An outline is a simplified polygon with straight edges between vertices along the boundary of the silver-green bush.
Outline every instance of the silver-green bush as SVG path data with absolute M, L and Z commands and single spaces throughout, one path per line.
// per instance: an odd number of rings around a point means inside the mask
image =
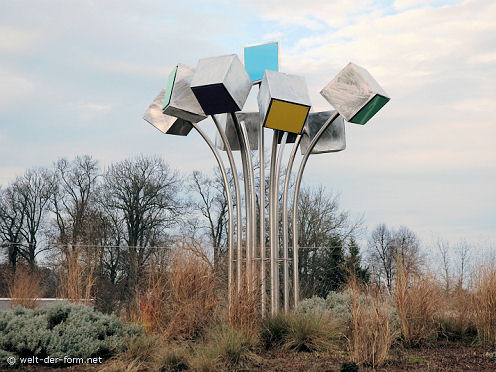
M 93 312 L 85 306 L 64 302 L 60 302 L 53 305 L 33 310 L 25 309 L 21 307 L 5 312 L 0 312 L 0 355 L 13 355 L 17 357 L 59 358 L 63 360 L 65 356 L 72 358 L 107 357 L 124 349 L 124 338 L 142 334 L 142 328 L 135 326 L 124 325 L 116 315 L 107 315 L 97 312 Z M 5 358 L 0 358 L 0 365 L 7 363 Z
M 352 295 L 349 289 L 339 292 L 331 291 L 325 299 L 318 297 L 307 299 L 301 302 L 298 308 L 298 312 L 309 313 L 329 313 L 330 316 L 347 324 L 351 321 L 351 317 Z M 394 304 L 394 300 L 389 296 L 384 296 L 380 299 L 389 307 L 391 323 L 390 325 L 392 330 L 399 330 L 399 325 L 398 318 Z M 373 299 L 371 296 L 361 293 L 358 299 L 361 307 L 370 308 L 373 303 Z

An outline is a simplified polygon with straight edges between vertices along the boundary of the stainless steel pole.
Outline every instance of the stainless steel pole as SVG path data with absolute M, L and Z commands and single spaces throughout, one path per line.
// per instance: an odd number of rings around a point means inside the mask
M 273 194 L 274 186 L 275 170 L 277 151 L 278 131 L 274 129 L 271 155 L 269 191 L 269 226 L 270 246 L 270 250 L 271 294 L 271 314 L 276 315 L 278 311 L 278 299 L 279 291 L 277 285 L 275 272 L 276 270 L 276 263 L 278 259 L 276 255 L 276 247 L 273 233 L 274 231 L 274 217 Z
M 282 214 L 283 245 L 284 265 L 284 307 L 286 313 L 289 309 L 289 290 L 288 247 L 288 232 L 287 209 L 287 200 L 291 173 L 296 153 L 300 143 L 302 135 L 297 135 L 287 166 L 284 187 L 283 191 Z
M 278 202 L 279 190 L 280 170 L 285 147 L 287 140 L 288 132 L 284 132 L 282 137 L 278 155 L 277 159 L 275 175 L 274 184 L 273 196 L 274 196 L 273 204 L 274 216 L 274 238 L 277 255 L 276 253 L 277 258 L 276 263 L 276 277 L 277 299 L 277 307 L 279 307 L 279 258 L 280 253 L 279 244 L 279 223 Z
M 298 199 L 302 176 L 308 158 L 319 139 L 323 133 L 340 114 L 336 111 L 319 130 L 310 143 L 307 150 L 302 159 L 297 175 L 295 186 L 293 202 L 293 211 L 292 222 L 293 238 L 294 282 L 294 293 L 295 309 L 298 305 L 299 299 L 299 282 L 298 259 L 298 236 L 297 217 Z
M 229 229 L 228 239 L 229 255 L 229 260 L 228 287 L 228 298 L 229 308 L 231 308 L 232 302 L 232 287 L 231 289 L 232 281 L 232 270 L 231 270 L 233 250 L 233 232 L 234 228 L 233 215 L 232 200 L 229 188 L 229 183 L 225 167 L 219 153 L 210 139 L 200 128 L 197 123 L 192 123 L 193 126 L 205 141 L 211 150 L 216 159 L 220 169 L 222 175 L 224 186 L 226 190 L 228 205 Z
M 251 261 L 249 262 L 250 266 L 251 276 L 251 286 L 255 285 L 256 274 L 256 270 L 254 270 L 256 239 L 256 197 L 255 188 L 254 173 L 251 155 L 249 140 L 246 128 L 246 123 L 241 120 L 240 125 L 241 130 L 244 140 L 247 145 L 247 159 L 248 173 L 250 184 L 250 207 L 251 229 L 250 233 L 251 235 L 251 244 L 250 248 L 251 252 Z
M 260 222 L 260 250 L 261 264 L 260 268 L 261 286 L 261 311 L 262 317 L 265 317 L 266 307 L 266 296 L 265 261 L 266 257 L 265 244 L 265 187 L 264 164 L 264 129 L 263 124 L 264 123 L 260 122 L 259 131 L 259 152 L 260 174 L 260 195 L 259 199 L 260 207 L 260 216 L 259 214 Z
M 248 290 L 251 291 L 251 280 L 252 276 L 250 264 L 252 260 L 251 253 L 252 241 L 251 243 L 252 233 L 251 235 L 252 228 L 251 224 L 252 220 L 251 215 L 250 188 L 249 184 L 248 163 L 248 158 L 247 149 L 248 144 L 245 140 L 239 123 L 235 113 L 231 113 L 240 146 L 241 159 L 242 163 L 245 194 L 245 208 L 246 230 L 246 277 Z
M 239 178 L 236 166 L 230 145 L 224 131 L 215 116 L 216 115 L 212 115 L 212 118 L 220 135 L 227 153 L 230 166 L 232 173 L 234 184 L 236 199 L 236 214 L 237 242 L 237 288 L 238 294 L 241 289 L 241 277 L 242 273 L 241 269 L 242 261 L 242 234 L 243 228 L 242 219 L 241 204 L 242 206 L 239 182 Z M 230 265 L 232 262 L 230 260 Z

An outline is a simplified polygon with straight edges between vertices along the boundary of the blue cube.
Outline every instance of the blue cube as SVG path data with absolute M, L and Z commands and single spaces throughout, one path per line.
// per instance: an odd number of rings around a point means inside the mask
M 257 82 L 262 80 L 265 70 L 279 71 L 279 41 L 273 41 L 244 47 L 244 62 L 245 68 L 252 82 Z

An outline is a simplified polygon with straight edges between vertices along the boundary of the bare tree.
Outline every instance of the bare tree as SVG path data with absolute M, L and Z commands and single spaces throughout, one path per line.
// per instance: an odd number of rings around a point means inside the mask
M 423 263 L 422 256 L 420 252 L 420 243 L 415 233 L 403 225 L 398 230 L 391 230 L 384 224 L 379 224 L 372 232 L 368 241 L 369 259 L 370 264 L 377 282 L 380 285 L 384 284 L 388 291 L 393 291 L 399 264 L 405 272 L 409 274 L 414 274 L 419 272 Z
M 467 242 L 462 240 L 456 244 L 454 249 L 456 258 L 457 270 L 457 284 L 458 289 L 462 289 L 465 284 L 466 284 L 467 274 L 469 270 L 470 260 L 471 246 Z
M 198 171 L 194 171 L 191 177 L 190 189 L 199 196 L 199 201 L 195 202 L 195 206 L 201 213 L 207 225 L 206 228 L 213 248 L 214 266 L 215 270 L 218 270 L 220 258 L 222 248 L 226 246 L 226 239 L 228 219 L 228 205 L 226 192 L 220 174 L 217 173 L 211 178 Z
M 394 272 L 395 270 L 395 259 L 396 253 L 392 244 L 392 238 L 391 233 L 385 224 L 379 224 L 372 232 L 368 241 L 369 259 L 372 264 L 372 268 L 375 270 L 374 275 L 379 284 L 385 283 L 388 290 L 391 291 Z
M 4 189 L 0 188 L 0 237 L 2 241 L 2 245 L 6 248 L 8 257 L 9 267 L 15 272 L 22 246 L 22 229 L 26 213 L 26 206 L 25 201 L 16 191 L 15 182 Z
M 26 207 L 26 212 L 22 230 L 22 234 L 26 243 L 26 247 L 20 252 L 32 268 L 35 264 L 36 256 L 43 251 L 39 246 L 38 241 L 38 233 L 48 210 L 48 206 L 55 184 L 53 175 L 47 169 L 41 168 L 29 169 L 17 182 L 16 185 L 17 191 Z
M 414 232 L 405 226 L 400 226 L 399 230 L 393 230 L 391 238 L 391 243 L 393 246 L 393 250 L 396 255 L 395 257 L 396 265 L 401 265 L 407 274 L 418 274 L 421 269 L 423 262 L 420 252 L 420 243 L 418 238 Z
M 166 230 L 174 225 L 180 217 L 182 209 L 180 202 L 180 193 L 182 182 L 177 172 L 171 170 L 161 158 L 140 156 L 133 159 L 129 159 L 113 164 L 106 170 L 102 187 L 103 191 L 103 200 L 107 207 L 116 211 L 124 226 L 123 239 L 127 246 L 126 252 L 123 252 L 127 267 L 128 288 L 131 292 L 135 290 L 140 272 L 152 252 L 145 247 L 163 244 L 166 238 Z
M 442 241 L 441 239 L 437 239 L 436 246 L 438 251 L 441 259 L 441 276 L 444 283 L 445 291 L 447 293 L 449 293 L 451 286 L 451 272 L 449 252 L 450 249 L 448 241 Z
M 55 221 L 57 228 L 57 234 L 56 239 L 58 243 L 76 245 L 85 242 L 85 225 L 90 217 L 91 203 L 94 202 L 94 191 L 99 173 L 99 168 L 97 162 L 87 155 L 82 156 L 78 156 L 71 162 L 65 159 L 60 159 L 55 165 L 55 174 L 56 186 L 52 195 L 51 206 L 52 210 L 55 215 Z
M 332 193 L 327 192 L 323 186 L 315 188 L 303 188 L 300 192 L 298 210 L 299 248 L 299 270 L 303 296 L 319 295 L 324 297 L 331 290 L 336 290 L 345 280 L 345 242 L 354 236 L 361 227 L 361 220 L 354 221 L 349 217 L 349 213 L 339 209 L 338 196 Z

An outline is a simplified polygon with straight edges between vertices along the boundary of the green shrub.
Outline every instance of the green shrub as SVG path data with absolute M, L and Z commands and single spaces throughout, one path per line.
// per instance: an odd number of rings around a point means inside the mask
M 124 349 L 123 341 L 126 337 L 142 334 L 141 328 L 134 326 L 126 326 L 114 315 L 106 315 L 92 311 L 87 307 L 66 302 L 60 302 L 55 304 L 33 310 L 25 309 L 21 307 L 0 313 L 0 351 L 13 354 L 17 357 L 33 357 L 44 358 L 48 356 L 52 358 L 59 358 L 62 363 L 65 356 L 72 358 L 107 357 Z M 5 359 L 1 359 L 0 363 L 5 363 Z
M 352 313 L 351 309 L 352 305 L 352 298 L 351 291 L 347 289 L 340 292 L 330 291 L 326 299 L 315 297 L 304 300 L 298 305 L 298 313 L 306 313 L 325 314 L 342 323 L 346 324 L 350 324 L 352 320 Z M 399 330 L 399 322 L 395 306 L 394 301 L 390 296 L 384 296 L 380 299 L 388 309 L 391 321 L 390 327 L 395 332 Z M 374 300 L 372 296 L 361 293 L 358 298 L 358 302 L 362 308 L 369 308 L 372 312 Z

